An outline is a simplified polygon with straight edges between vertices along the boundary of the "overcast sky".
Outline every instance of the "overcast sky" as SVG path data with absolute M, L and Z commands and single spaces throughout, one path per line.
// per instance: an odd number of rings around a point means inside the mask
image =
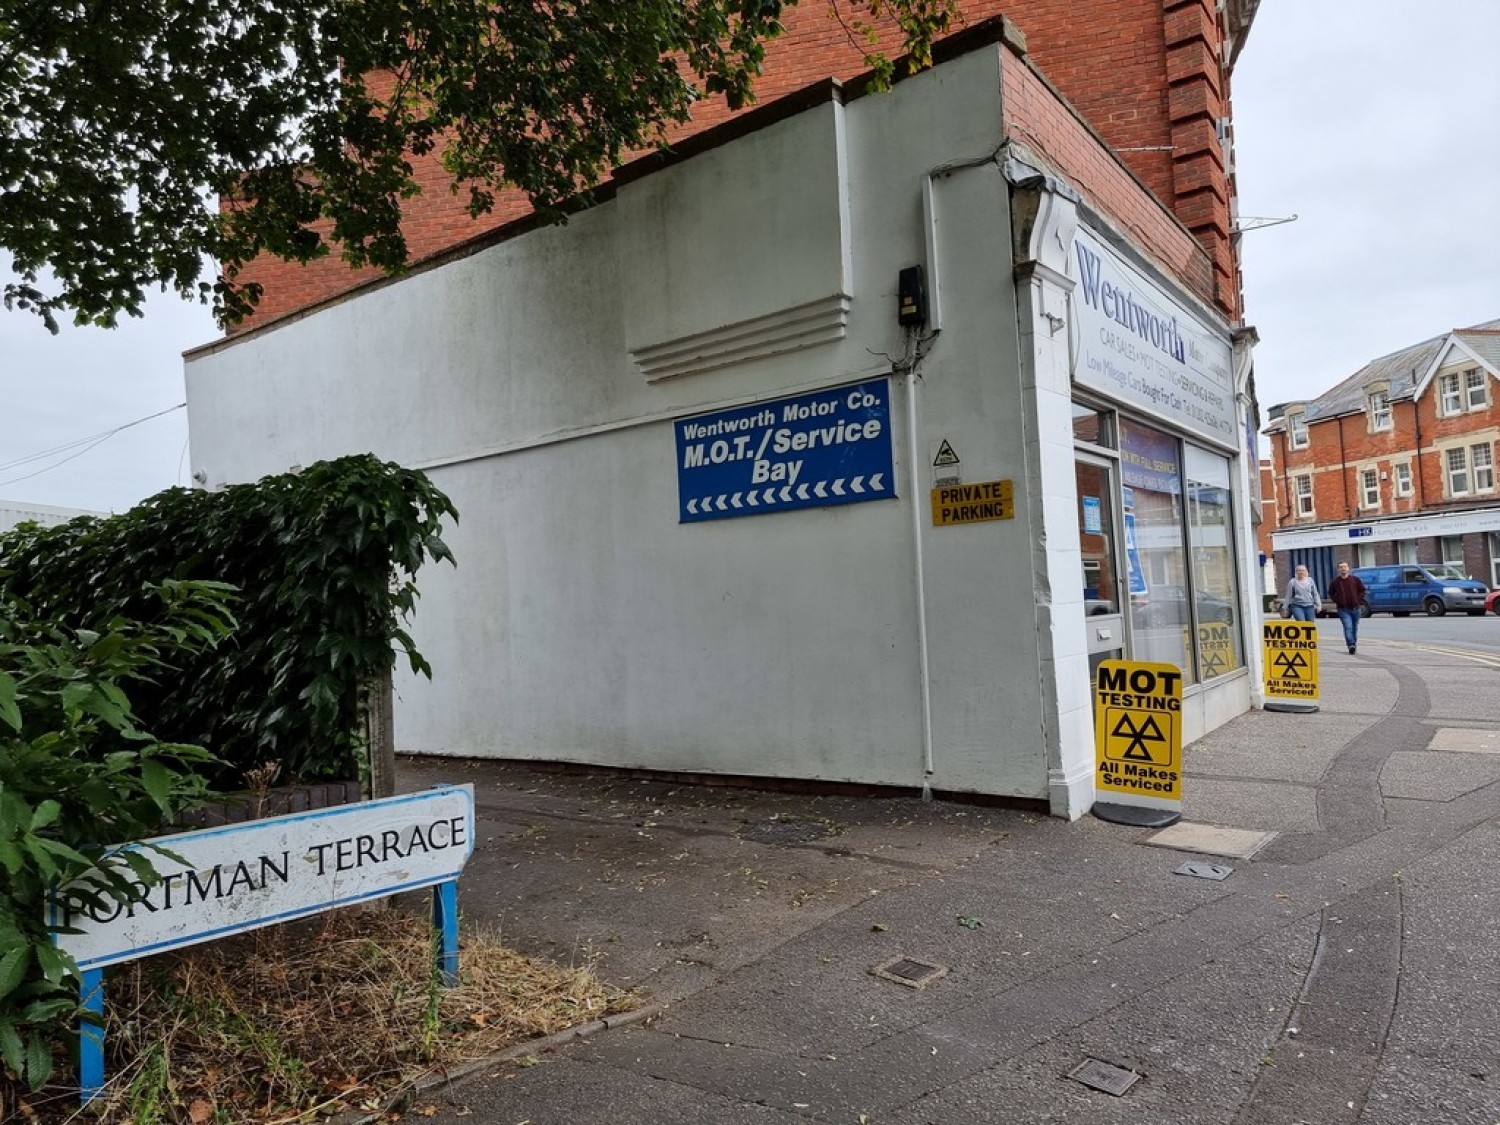
M 1369 360 L 1457 327 L 1500 317 L 1500 78 L 1493 56 L 1500 34 L 1498 0 L 1362 0 L 1263 0 L 1233 82 L 1240 211 L 1244 216 L 1298 217 L 1297 222 L 1248 232 L 1242 244 L 1248 322 L 1258 328 L 1257 383 L 1263 406 L 1318 394 Z M 161 296 L 148 305 L 147 316 L 113 331 L 72 328 L 53 338 L 30 315 L 0 310 L 0 500 L 118 511 L 171 484 L 187 484 L 186 429 L 180 353 L 217 335 L 206 309 Z M 125 429 L 85 452 L 81 443 L 165 409 L 167 414 Z

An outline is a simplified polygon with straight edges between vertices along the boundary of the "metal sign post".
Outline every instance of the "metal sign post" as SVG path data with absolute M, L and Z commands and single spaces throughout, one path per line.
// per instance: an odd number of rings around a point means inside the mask
M 104 1086 L 103 969 L 107 966 L 415 889 L 433 888 L 432 921 L 438 935 L 435 970 L 448 987 L 458 980 L 457 878 L 474 848 L 473 786 L 462 785 L 318 811 L 271 818 L 120 845 L 118 852 L 133 852 L 149 862 L 160 877 L 131 901 L 117 901 L 102 883 L 88 876 L 53 893 L 47 909 L 55 945 L 74 958 L 80 969 L 79 1090 L 85 1105 L 99 1095 Z M 95 893 L 86 899 L 76 893 L 85 887 Z

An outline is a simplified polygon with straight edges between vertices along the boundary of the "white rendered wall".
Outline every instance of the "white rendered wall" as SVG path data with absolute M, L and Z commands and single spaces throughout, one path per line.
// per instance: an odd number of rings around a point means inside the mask
M 618 197 L 558 228 L 539 230 L 259 334 L 194 353 L 186 369 L 193 465 L 215 486 L 358 450 L 427 469 L 463 513 L 450 541 L 460 565 L 424 570 L 414 634 L 436 675 L 398 680 L 397 743 L 400 751 L 567 760 L 610 765 L 863 781 L 1047 798 L 1043 697 L 1052 690 L 1039 659 L 1034 537 L 1040 516 L 1027 476 L 1007 186 L 993 163 L 939 176 L 933 191 L 944 322 L 916 385 L 917 442 L 910 448 L 907 377 L 890 378 L 898 500 L 679 525 L 672 418 L 888 374 L 904 343 L 895 321 L 896 272 L 927 257 L 921 187 L 928 170 L 988 156 L 1001 142 L 997 49 L 985 48 L 846 107 L 831 103 L 621 187 Z M 1015 520 L 935 529 L 927 512 L 932 453 L 945 438 L 960 452 L 965 480 L 1015 479 Z M 630 354 L 655 355 L 679 333 L 721 358 L 745 332 L 764 342 L 749 359 L 648 379 Z M 792 309 L 816 309 L 817 330 L 805 340 L 789 327 Z

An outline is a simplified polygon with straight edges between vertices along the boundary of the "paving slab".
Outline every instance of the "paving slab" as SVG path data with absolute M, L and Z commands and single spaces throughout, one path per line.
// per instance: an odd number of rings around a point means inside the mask
M 1315 785 L 1255 779 L 1202 778 L 1189 774 L 1184 780 L 1183 814 L 1189 821 L 1202 822 L 1208 820 L 1233 825 L 1255 825 L 1267 831 L 1288 832 L 1310 832 L 1318 827 L 1317 789 Z
M 1260 711 L 1249 713 L 1186 748 L 1183 755 L 1186 787 L 1191 791 L 1198 777 L 1218 779 L 1262 779 L 1292 783 L 1315 784 L 1325 775 L 1343 745 L 1375 724 L 1375 717 L 1352 721 L 1349 716 L 1324 712 L 1299 714 Z M 1390 677 L 1382 673 L 1388 684 Z
M 1434 730 L 1432 740 L 1427 748 L 1436 751 L 1488 754 L 1500 755 L 1500 731 L 1479 728 L 1439 727 Z
M 1500 759 L 1475 754 L 1429 751 L 1397 751 L 1388 757 L 1380 773 L 1380 788 L 1384 797 L 1425 801 L 1446 802 L 1500 780 Z
M 1269 1051 L 1292 1014 L 1292 999 L 1313 957 L 1317 924 L 1312 920 L 1255 943 L 1233 957 L 1211 962 L 1162 984 L 1159 988 L 1126 1000 L 1100 1016 L 1064 1030 L 1028 1051 L 903 1108 L 890 1119 L 891 1125 L 921 1125 L 959 1121 L 1068 1122 L 1081 1124 L 1228 1121 L 1256 1084 Z M 1085 1058 L 1095 1058 L 1135 1071 L 1143 1077 L 1120 1098 L 1089 1089 L 1065 1077 Z
M 1183 820 L 1157 831 L 1140 841 L 1148 846 L 1249 860 L 1273 840 L 1278 833 L 1269 830 L 1236 828 Z

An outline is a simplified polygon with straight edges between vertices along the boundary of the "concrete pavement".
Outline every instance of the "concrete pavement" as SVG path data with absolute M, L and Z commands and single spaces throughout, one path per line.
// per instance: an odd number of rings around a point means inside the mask
M 538 1066 L 497 1065 L 421 1100 L 445 1119 L 533 1125 L 590 1122 L 768 1123 L 803 1120 L 891 1125 L 962 1122 L 1104 1122 L 1399 1125 L 1500 1122 L 1500 882 L 1494 875 L 1500 855 L 1500 658 L 1363 639 L 1358 657 L 1344 655 L 1333 622 L 1322 647 L 1322 710 L 1313 716 L 1251 712 L 1186 749 L 1185 820 L 1277 834 L 1248 860 L 1146 845 L 1153 832 L 1086 819 L 1070 824 L 1023 812 L 903 799 L 820 797 L 687 786 L 608 775 L 551 773 L 512 764 L 423 761 L 403 764 L 404 786 L 471 780 L 477 790 L 479 848 L 461 883 L 466 921 L 499 926 L 512 946 L 565 961 L 594 957 L 605 980 L 639 990 L 655 1016 L 541 1053 Z M 1118 1098 L 1067 1077 L 1090 1058 L 1141 1076 Z M 947 972 L 918 990 L 870 973 L 896 957 L 912 976 L 927 962 Z M 1234 868 L 1223 883 L 1173 873 L 1195 857 Z

